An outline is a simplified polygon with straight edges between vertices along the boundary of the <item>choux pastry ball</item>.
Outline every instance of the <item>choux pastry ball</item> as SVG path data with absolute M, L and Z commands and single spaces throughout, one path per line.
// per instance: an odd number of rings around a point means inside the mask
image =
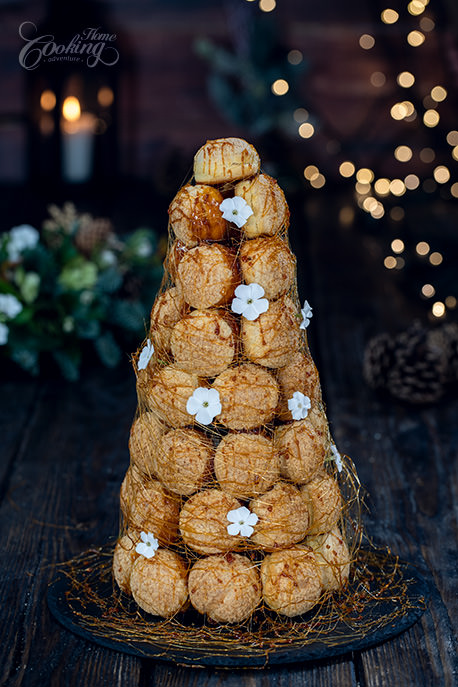
M 213 449 L 211 443 L 204 435 L 192 429 L 175 429 L 166 433 L 159 442 L 154 459 L 154 470 L 157 477 L 168 490 L 177 494 L 187 496 L 192 494 L 198 490 L 210 476 L 210 463 L 213 456 Z
M 253 211 L 253 215 L 249 217 L 242 230 L 247 238 L 253 238 L 263 235 L 276 235 L 282 228 L 287 229 L 289 222 L 289 212 L 284 193 L 273 178 L 265 174 L 261 174 L 240 182 L 235 186 L 235 194 L 244 198 Z
M 256 283 L 264 288 L 264 296 L 269 300 L 274 300 L 288 292 L 294 281 L 296 273 L 296 259 L 285 241 L 278 236 L 257 238 L 243 242 L 240 249 L 239 257 L 242 279 L 246 284 Z
M 177 553 L 164 549 L 158 549 L 150 559 L 140 555 L 133 565 L 130 580 L 130 585 L 133 598 L 142 609 L 153 615 L 164 617 L 171 617 L 181 610 L 185 605 L 188 599 L 187 580 L 187 566 Z
M 178 526 L 179 506 L 178 499 L 166 491 L 160 482 L 156 480 L 147 480 L 149 481 L 135 485 L 133 500 L 127 506 L 123 512 L 128 528 L 139 532 L 143 531 L 153 533 L 161 544 L 170 544 L 176 539 L 178 532 Z
M 180 531 L 185 544 L 197 553 L 204 554 L 211 554 L 224 552 L 237 549 L 240 543 L 240 536 L 229 534 L 227 528 L 230 523 L 227 518 L 228 513 L 239 508 L 241 504 L 237 499 L 218 489 L 209 489 L 197 493 L 190 497 L 182 507 L 179 520 Z
M 233 297 L 235 289 L 240 282 L 239 271 L 235 253 L 228 248 L 218 244 L 201 244 L 186 252 L 181 259 L 178 265 L 177 285 L 186 303 L 192 307 L 201 310 L 211 307 L 227 304 Z
M 207 141 L 196 153 L 194 159 L 194 178 L 197 183 L 214 184 L 229 182 L 251 176 L 258 173 L 260 166 L 260 158 L 254 147 L 243 139 L 231 137 Z
M 258 516 L 258 521 L 254 528 L 254 532 L 249 541 L 263 549 L 271 551 L 280 548 L 288 547 L 303 540 L 307 532 L 310 519 L 307 506 L 298 488 L 291 484 L 284 482 L 278 482 L 266 493 L 253 499 L 250 503 L 249 510 Z
M 176 287 L 171 287 L 158 296 L 151 310 L 150 323 L 150 331 L 149 335 L 155 347 L 160 351 L 169 351 L 170 339 L 173 328 L 184 315 L 189 308 L 186 304 L 182 294 Z
M 187 185 L 180 189 L 170 205 L 169 214 L 171 227 L 176 237 L 188 247 L 193 247 L 202 241 L 220 241 L 226 237 L 227 229 L 227 222 L 223 218 L 220 206 L 223 201 L 223 196 L 218 190 L 211 186 L 200 184 L 193 185 Z
M 229 432 L 221 441 L 216 450 L 214 461 L 215 474 L 221 489 L 236 497 L 246 499 L 266 492 L 279 478 L 279 459 L 271 439 L 260 434 Z
M 226 553 L 228 554 L 211 556 L 199 560 L 194 564 L 189 574 L 189 593 L 191 604 L 202 614 L 219 623 L 239 623 L 250 617 L 258 605 L 261 599 L 261 583 L 259 573 L 256 566 L 247 558 L 238 554 Z
M 277 378 L 280 388 L 280 400 L 277 412 L 279 416 L 282 420 L 292 420 L 292 414 L 288 407 L 288 400 L 292 398 L 294 392 L 298 391 L 302 393 L 310 399 L 312 406 L 321 403 L 321 389 L 319 377 L 317 369 L 310 355 L 303 352 L 297 351 L 290 359 L 286 365 L 277 370 Z
M 145 401 L 149 409 L 161 419 L 166 425 L 178 428 L 193 424 L 193 417 L 187 412 L 186 407 L 187 402 L 199 385 L 197 375 L 179 369 L 172 365 L 158 369 L 151 377 L 144 392 Z
M 275 430 L 275 444 L 280 456 L 280 470 L 282 475 L 293 482 L 299 484 L 304 484 L 310 481 L 323 465 L 326 454 L 327 446 L 326 438 L 317 430 L 310 418 L 313 412 L 309 411 L 308 416 L 302 420 L 295 421 L 289 424 L 281 425 Z
M 130 582 L 130 578 L 133 565 L 138 556 L 135 550 L 136 542 L 132 534 L 124 534 L 118 541 L 115 547 L 113 558 L 113 574 L 118 587 L 127 594 L 131 594 Z
M 312 480 L 301 487 L 301 493 L 307 504 L 311 518 L 308 534 L 316 534 L 328 532 L 332 529 L 340 518 L 342 507 L 342 499 L 339 487 L 335 479 L 325 472 L 319 472 Z
M 157 418 L 155 414 L 150 412 L 142 412 L 135 420 L 131 428 L 129 440 L 129 448 L 131 463 L 137 467 L 139 471 L 151 477 L 154 473 L 154 456 L 157 451 L 158 443 L 165 429 L 163 425 Z
M 331 591 L 337 590 L 344 587 L 349 578 L 351 558 L 349 550 L 346 541 L 338 527 L 334 527 L 329 533 L 308 537 L 305 542 L 313 551 L 318 562 L 321 575 L 322 586 L 324 590 Z
M 305 613 L 315 606 L 319 600 L 322 590 L 320 570 L 315 557 L 311 551 L 303 547 L 298 546 L 293 548 L 274 552 L 263 559 L 261 567 L 261 576 L 264 602 L 273 610 L 282 615 L 293 617 Z

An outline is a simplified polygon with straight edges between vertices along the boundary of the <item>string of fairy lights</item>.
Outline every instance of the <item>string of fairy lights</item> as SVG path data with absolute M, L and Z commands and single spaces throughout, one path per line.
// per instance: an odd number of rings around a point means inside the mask
M 458 198 L 458 181 L 452 181 L 452 172 L 447 163 L 434 164 L 438 153 L 433 148 L 427 146 L 415 151 L 407 143 L 394 147 L 393 156 L 396 161 L 406 165 L 416 157 L 427 166 L 428 172 L 422 180 L 417 173 L 408 172 L 395 178 L 378 177 L 375 171 L 367 167 L 358 168 L 356 163 L 350 160 L 343 160 L 338 167 L 339 176 L 346 179 L 354 179 L 354 191 L 356 204 L 374 219 L 379 220 L 388 214 L 391 220 L 400 221 L 404 218 L 405 210 L 399 203 L 389 208 L 393 201 L 416 189 L 431 194 L 439 187 L 445 197 Z M 422 112 L 418 111 L 413 102 L 408 99 L 393 102 L 388 115 L 394 120 L 401 122 L 415 122 L 427 130 L 437 127 L 441 121 L 440 105 L 448 98 L 447 89 L 441 84 L 435 84 L 422 98 Z M 411 18 L 418 18 L 418 26 L 406 31 L 405 41 L 412 48 L 418 48 L 424 44 L 436 25 L 433 17 L 425 14 L 430 0 L 409 0 L 406 9 Z M 421 285 L 419 296 L 423 299 L 431 301 L 430 314 L 435 319 L 443 318 L 448 311 L 457 308 L 457 297 L 451 294 L 442 296 L 443 300 L 433 300 L 437 290 L 431 282 Z M 394 238 L 391 242 L 391 253 L 384 258 L 383 264 L 387 270 L 403 270 L 406 261 L 403 255 L 407 244 L 400 238 Z M 313 119 L 306 108 L 298 108 L 292 114 L 300 138 L 309 139 L 316 133 Z M 416 257 L 434 267 L 443 264 L 444 256 L 425 241 L 419 241 L 414 248 Z M 317 165 L 311 164 L 305 167 L 304 176 L 310 187 L 319 189 L 326 185 L 326 178 Z M 417 83 L 415 74 L 407 70 L 400 70 L 395 79 L 398 87 L 407 91 Z M 458 160 L 458 130 L 449 130 L 445 136 L 452 164 Z M 400 19 L 400 12 L 387 7 L 380 14 L 381 23 L 394 26 Z M 290 85 L 286 79 L 278 78 L 271 85 L 271 90 L 274 95 L 281 97 L 289 91 Z M 376 36 L 364 32 L 359 38 L 359 45 L 362 50 L 371 51 L 376 46 Z M 376 88 L 383 87 L 388 79 L 382 71 L 374 71 L 370 76 L 370 84 Z M 353 207 L 342 207 L 338 218 L 343 225 L 351 224 L 354 217 Z M 245 0 L 249 2 L 258 2 L 259 9 L 264 12 L 273 12 L 277 6 L 275 0 Z M 301 64 L 303 57 L 301 50 L 291 49 L 286 57 L 291 65 Z

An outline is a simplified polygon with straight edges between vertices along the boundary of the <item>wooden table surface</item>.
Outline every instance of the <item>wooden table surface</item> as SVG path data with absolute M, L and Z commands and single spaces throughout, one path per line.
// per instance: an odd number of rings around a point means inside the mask
M 458 401 L 450 397 L 433 407 L 417 409 L 375 396 L 362 379 L 361 368 L 364 345 L 370 335 L 386 327 L 407 323 L 408 304 L 394 281 L 387 278 L 372 233 L 338 227 L 336 211 L 310 206 L 307 229 L 293 235 L 293 245 L 298 257 L 301 298 L 307 298 L 315 308 L 310 329 L 311 347 L 320 372 L 332 430 L 340 450 L 352 456 L 368 495 L 369 512 L 364 520 L 370 536 L 416 566 L 431 584 L 431 595 L 426 612 L 410 630 L 376 648 L 313 664 L 304 663 L 260 670 L 229 671 L 187 668 L 170 663 L 137 658 L 88 643 L 62 628 L 48 612 L 45 593 L 58 564 L 91 547 L 104 544 L 118 532 L 118 489 L 128 464 L 127 440 L 136 402 L 133 373 L 128 368 L 90 372 L 76 385 L 53 380 L 0 380 L 0 684 L 5 686 L 156 687 L 276 686 L 399 687 L 448 687 L 457 684 L 455 639 L 458 614 L 456 589 L 458 474 L 457 469 Z

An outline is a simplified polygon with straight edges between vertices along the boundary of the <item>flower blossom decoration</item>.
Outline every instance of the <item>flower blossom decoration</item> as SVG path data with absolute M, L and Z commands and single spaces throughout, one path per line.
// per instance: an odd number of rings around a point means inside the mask
M 0 294 L 0 314 L 6 315 L 8 319 L 13 319 L 23 310 L 23 306 L 16 296 L 12 294 Z
M 239 285 L 235 290 L 235 298 L 232 300 L 231 309 L 234 313 L 239 314 L 251 321 L 256 320 L 259 315 L 267 311 L 269 307 L 269 301 L 263 297 L 265 293 L 263 287 L 256 283 L 252 283 L 248 285 Z
M 222 408 L 219 393 L 216 389 L 211 389 L 204 387 L 198 387 L 189 398 L 186 405 L 186 410 L 190 415 L 194 415 L 197 422 L 204 425 L 210 424 L 217 415 L 221 413 Z
M 138 554 L 142 555 L 148 559 L 153 557 L 155 553 L 159 546 L 158 541 L 152 532 L 144 533 L 146 532 L 142 531 L 140 536 L 142 541 L 137 544 L 135 550 Z
M 332 459 L 335 463 L 338 471 L 339 473 L 342 471 L 343 465 L 342 461 L 341 456 L 335 444 L 331 444 Z
M 140 354 L 138 362 L 138 370 L 146 369 L 154 353 L 154 346 L 149 338 L 146 344 L 143 348 Z
M 293 420 L 301 420 L 307 418 L 308 411 L 311 407 L 311 403 L 310 398 L 306 396 L 300 391 L 293 392 L 292 398 L 288 399 L 288 407 L 291 413 Z
M 0 323 L 0 346 L 4 345 L 8 342 L 9 330 L 6 324 L 2 323 Z
M 230 221 L 240 228 L 244 225 L 250 216 L 253 215 L 253 210 L 241 196 L 234 196 L 234 197 L 223 200 L 219 207 L 222 212 L 223 219 Z
M 254 513 L 244 506 L 243 506 L 235 510 L 232 510 L 227 513 L 227 520 L 231 523 L 227 527 L 228 534 L 232 536 L 240 535 L 243 537 L 250 537 L 254 531 L 254 525 L 256 525 L 258 521 L 258 516 Z
M 304 303 L 304 307 L 301 309 L 302 321 L 300 325 L 301 330 L 302 329 L 306 329 L 308 326 L 313 315 L 312 308 L 308 302 L 307 299 Z
M 7 245 L 7 251 L 9 260 L 15 262 L 20 259 L 21 254 L 24 250 L 36 248 L 35 247 L 39 241 L 39 232 L 31 225 L 24 224 L 11 229 L 9 233 L 9 239 Z

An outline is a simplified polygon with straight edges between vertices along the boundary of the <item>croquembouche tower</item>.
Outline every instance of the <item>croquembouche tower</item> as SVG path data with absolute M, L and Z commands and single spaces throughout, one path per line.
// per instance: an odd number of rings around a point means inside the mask
M 149 336 L 134 357 L 139 405 L 129 438 L 130 464 L 121 488 L 122 525 L 113 560 L 115 583 L 145 611 L 156 616 L 171 617 L 191 608 L 214 623 L 241 623 L 264 611 L 288 618 L 302 615 L 347 582 L 351 563 L 342 520 L 343 502 L 339 482 L 342 460 L 331 437 L 322 399 L 318 373 L 308 348 L 306 330 L 313 313 L 307 301 L 301 307 L 296 288 L 296 261 L 288 242 L 289 209 L 277 181 L 260 171 L 260 158 L 254 147 L 238 137 L 208 141 L 195 155 L 193 180 L 178 191 L 169 208 L 169 240 L 163 285 L 152 307 Z

